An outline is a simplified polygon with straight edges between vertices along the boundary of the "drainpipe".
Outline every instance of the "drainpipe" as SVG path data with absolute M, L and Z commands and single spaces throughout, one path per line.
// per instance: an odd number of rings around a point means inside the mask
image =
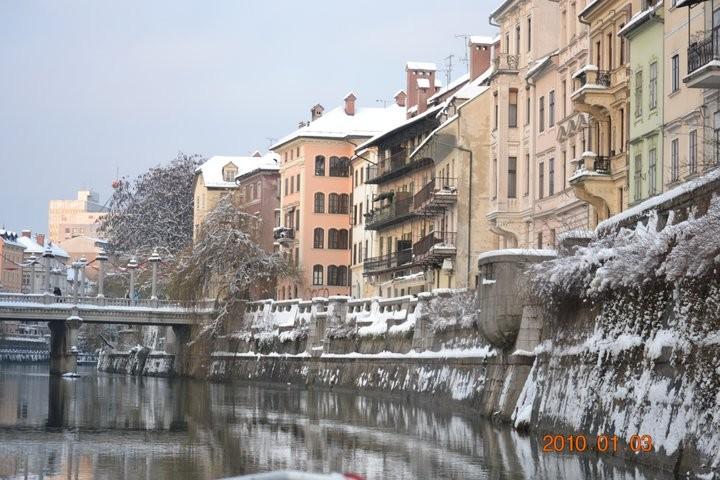
M 473 151 L 460 145 L 455 147 L 460 151 L 468 153 L 469 159 L 469 178 L 468 201 L 467 228 L 467 272 L 468 276 L 467 281 L 469 287 L 470 283 L 471 259 L 472 217 L 472 211 L 471 204 L 472 200 L 473 162 Z M 457 137 L 460 141 L 461 137 L 460 127 L 461 125 L 461 112 L 458 108 L 457 113 L 458 117 L 457 122 Z

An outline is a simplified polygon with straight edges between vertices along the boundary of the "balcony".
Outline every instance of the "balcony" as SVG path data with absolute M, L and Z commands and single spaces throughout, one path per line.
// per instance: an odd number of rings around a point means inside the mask
M 598 174 L 605 175 L 610 175 L 611 171 L 611 163 L 609 157 L 596 155 L 592 152 L 585 152 L 581 158 L 576 161 L 576 169 L 571 179 L 585 174 L 598 175 Z
M 413 197 L 408 194 L 401 196 L 404 192 L 396 192 L 392 201 L 387 205 L 380 207 L 374 209 L 366 215 L 366 230 L 379 230 L 392 225 L 402 222 L 415 216 L 414 212 L 411 208 L 413 204 Z
M 613 71 L 599 70 L 595 65 L 587 64 L 573 75 L 574 89 L 572 99 L 575 110 L 593 115 L 604 119 L 609 111 L 616 102 L 626 100 L 628 96 L 627 85 L 627 73 L 623 68 Z
M 413 249 L 409 248 L 380 256 L 365 259 L 363 263 L 364 270 L 363 275 L 375 274 L 396 269 L 400 267 L 412 265 L 413 259 Z
M 457 180 L 454 178 L 437 178 L 432 180 L 426 185 L 415 195 L 413 200 L 414 208 L 417 213 L 432 215 L 440 213 L 450 206 L 457 202 Z
M 720 88 L 720 30 L 714 30 L 702 39 L 689 45 L 688 50 L 688 75 L 683 79 L 689 88 Z
M 451 257 L 456 255 L 456 232 L 443 232 L 435 231 L 427 235 L 413 245 L 414 260 L 416 264 L 428 265 L 440 265 L 445 258 Z
M 407 150 L 403 149 L 388 157 L 379 160 L 377 165 L 373 166 L 367 168 L 365 184 L 380 184 L 402 176 L 416 168 L 420 168 L 428 165 L 432 163 L 432 159 L 427 157 L 414 161 L 410 161 Z
M 493 59 L 494 68 L 496 72 L 508 72 L 513 73 L 518 71 L 519 67 L 519 55 L 515 55 L 506 53 L 497 53 Z
M 585 152 L 577 162 L 576 172 L 569 179 L 569 183 L 573 187 L 576 197 L 593 206 L 596 210 L 598 221 L 606 220 L 611 215 L 619 213 L 623 209 L 622 200 L 622 195 L 618 195 L 618 191 L 625 184 L 625 176 L 620 174 L 624 170 L 625 158 L 624 153 L 611 157 L 601 156 L 591 152 Z M 617 170 L 617 178 L 613 178 L 613 168 Z
M 294 241 L 295 237 L 295 230 L 291 228 L 283 227 L 276 227 L 273 233 L 273 237 L 275 240 L 277 242 L 284 245 L 286 244 L 290 244 Z

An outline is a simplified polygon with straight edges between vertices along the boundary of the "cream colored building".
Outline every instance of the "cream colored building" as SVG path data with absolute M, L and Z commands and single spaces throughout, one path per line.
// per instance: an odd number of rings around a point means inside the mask
M 252 156 L 213 156 L 197 168 L 193 184 L 193 197 L 194 201 L 193 220 L 193 240 L 197 239 L 198 231 L 208 213 L 214 209 L 218 201 L 224 194 L 237 189 L 235 179 L 239 176 L 252 171 L 266 167 L 276 169 L 279 157 L 271 152 L 264 155 L 256 151 Z M 251 192 L 249 196 L 253 199 L 258 192 Z
M 363 278 L 364 267 L 364 260 L 374 256 L 375 238 L 375 232 L 365 228 L 366 214 L 370 212 L 373 200 L 377 190 L 376 185 L 364 183 L 370 167 L 378 163 L 378 153 L 377 148 L 369 148 L 357 152 L 351 159 L 351 165 L 353 188 L 351 198 L 352 207 L 351 220 L 352 229 L 351 234 L 352 246 L 350 267 L 351 271 L 351 296 L 358 298 L 366 298 L 375 295 L 373 286 Z M 405 92 L 398 92 L 397 96 Z
M 98 194 L 89 190 L 82 190 L 77 192 L 77 198 L 73 200 L 50 200 L 49 205 L 49 232 L 50 240 L 61 244 L 66 240 L 79 236 L 97 236 L 98 222 L 105 213 L 105 209 L 99 202 Z

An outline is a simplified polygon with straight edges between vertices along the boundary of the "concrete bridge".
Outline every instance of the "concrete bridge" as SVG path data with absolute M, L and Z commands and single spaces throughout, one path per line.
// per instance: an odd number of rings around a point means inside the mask
M 170 348 L 177 357 L 182 354 L 182 346 L 190 339 L 190 327 L 212 320 L 215 313 L 214 301 L 192 302 L 166 301 L 156 299 L 136 300 L 118 298 L 57 296 L 49 294 L 0 294 L 0 321 L 47 322 L 51 333 L 50 346 L 50 373 L 55 374 L 62 374 L 73 371 L 76 365 L 76 354 L 77 332 L 82 322 L 97 323 L 172 327 L 173 337 L 169 343 Z

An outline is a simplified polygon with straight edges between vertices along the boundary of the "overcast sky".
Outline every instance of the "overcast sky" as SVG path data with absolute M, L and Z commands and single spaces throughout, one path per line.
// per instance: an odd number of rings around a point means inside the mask
M 74 198 L 76 190 L 87 186 L 99 192 L 103 202 L 109 197 L 116 173 L 133 176 L 157 164 L 171 160 L 181 150 L 187 153 L 240 155 L 269 147 L 269 138 L 280 138 L 309 116 L 309 108 L 317 102 L 332 109 L 351 89 L 358 95 L 358 106 L 377 106 L 379 99 L 390 100 L 393 93 L 404 86 L 404 64 L 407 60 L 432 61 L 441 66 L 447 55 L 455 53 L 453 79 L 468 70 L 460 60 L 464 53 L 464 40 L 455 36 L 463 34 L 494 34 L 487 17 L 496 2 L 461 0 L 426 1 L 384 0 L 345 1 L 143 0 L 0 0 L 0 213 L 0 225 L 13 230 L 30 228 L 34 231 L 47 231 L 47 207 L 49 199 Z

